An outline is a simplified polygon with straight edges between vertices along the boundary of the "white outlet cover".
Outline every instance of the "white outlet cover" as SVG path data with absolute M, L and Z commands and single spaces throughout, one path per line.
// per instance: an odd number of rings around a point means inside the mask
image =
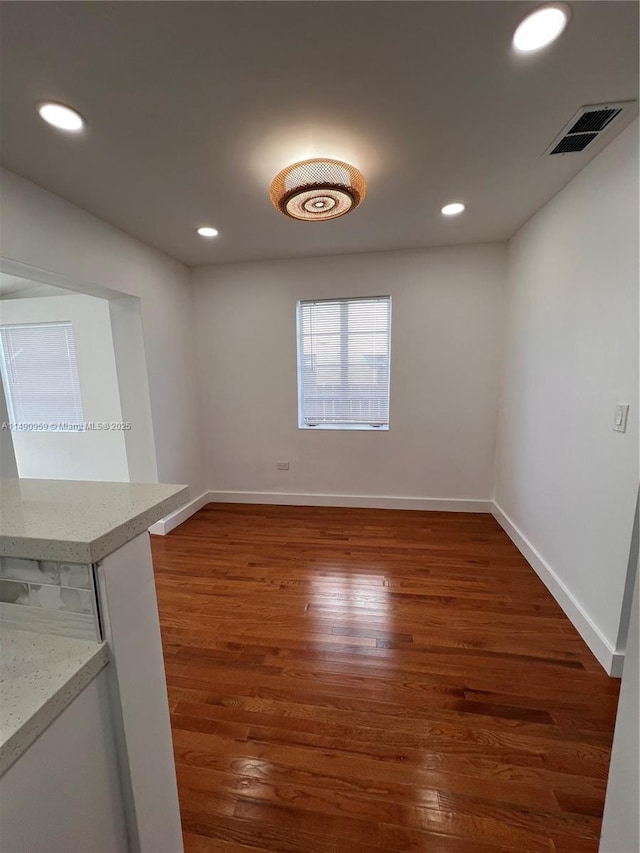
M 629 408 L 629 404 L 616 404 L 615 408 L 613 430 L 623 433 L 626 432 Z

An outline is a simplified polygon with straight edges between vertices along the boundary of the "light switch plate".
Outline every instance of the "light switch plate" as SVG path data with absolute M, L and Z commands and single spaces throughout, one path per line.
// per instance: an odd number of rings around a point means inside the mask
M 623 433 L 626 432 L 629 408 L 629 404 L 616 404 L 615 408 L 613 430 Z
M 280 460 L 276 462 L 276 466 L 277 470 L 289 470 L 289 462 L 285 460 Z

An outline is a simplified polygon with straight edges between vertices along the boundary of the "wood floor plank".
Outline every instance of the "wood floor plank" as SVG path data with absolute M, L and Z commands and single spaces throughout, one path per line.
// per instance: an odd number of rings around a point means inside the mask
M 619 684 L 604 673 L 552 597 L 491 516 L 480 514 L 211 504 L 167 536 L 152 539 L 186 853 L 506 853 L 513 850 L 552 853 L 597 853 Z
M 191 853 L 269 853 L 264 848 L 260 848 L 253 846 L 247 846 L 199 835 L 188 833 L 184 833 L 184 843 L 185 849 Z

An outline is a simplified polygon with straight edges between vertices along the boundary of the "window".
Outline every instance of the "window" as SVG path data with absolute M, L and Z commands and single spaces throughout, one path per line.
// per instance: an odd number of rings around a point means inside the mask
M 298 338 L 299 428 L 388 429 L 389 419 L 390 347 L 391 297 L 379 297 L 298 302 Z
M 15 325 L 7 325 L 0 327 L 2 371 L 10 420 L 17 424 L 55 423 L 58 431 L 81 429 L 84 422 L 73 332 L 71 321 L 50 323 Z

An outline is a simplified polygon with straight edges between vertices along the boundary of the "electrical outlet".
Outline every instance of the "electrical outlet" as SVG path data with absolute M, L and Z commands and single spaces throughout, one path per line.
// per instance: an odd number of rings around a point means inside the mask
M 281 460 L 276 462 L 276 466 L 277 470 L 289 470 L 289 461 L 283 460 Z
M 626 432 L 629 408 L 629 405 L 625 404 L 616 404 L 615 408 L 613 430 L 623 433 Z

